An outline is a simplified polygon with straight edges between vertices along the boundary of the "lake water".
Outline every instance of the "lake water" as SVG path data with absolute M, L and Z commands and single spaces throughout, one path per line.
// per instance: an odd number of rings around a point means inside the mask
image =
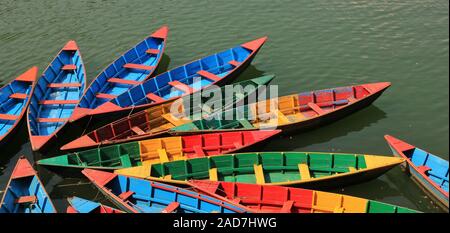
M 75 39 L 80 47 L 86 67 L 88 80 L 92 80 L 101 70 L 118 56 L 163 24 L 167 24 L 170 28 L 165 61 L 170 68 L 259 37 L 267 35 L 269 39 L 247 71 L 238 80 L 252 78 L 263 73 L 273 73 L 278 77 L 271 83 L 279 85 L 279 95 L 346 85 L 382 81 L 392 82 L 392 86 L 371 106 L 342 120 L 309 132 L 271 141 L 263 150 L 345 152 L 392 155 L 382 135 L 391 134 L 438 155 L 448 160 L 449 148 L 449 4 L 448 0 L 342 1 L 316 1 L 296 0 L 288 1 L 256 0 L 196 1 L 140 0 L 126 1 L 110 0 L 50 1 L 0 0 L 0 81 L 4 83 L 12 79 L 33 65 L 37 65 L 42 71 L 68 39 Z M 424 194 L 398 167 L 375 180 L 334 191 L 395 204 L 427 212 L 440 211 Z M 84 180 L 71 179 L 65 180 L 43 170 L 41 175 L 58 209 L 63 211 L 66 205 L 65 198 L 74 195 L 101 200 L 105 198 Z M 33 160 L 25 126 L 12 142 L 2 149 L 0 160 L 0 189 L 4 188 L 18 156 L 24 154 Z

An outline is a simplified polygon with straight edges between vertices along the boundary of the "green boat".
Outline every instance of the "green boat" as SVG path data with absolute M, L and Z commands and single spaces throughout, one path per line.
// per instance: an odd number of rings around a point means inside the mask
M 55 157 L 39 160 L 37 164 L 44 166 L 64 176 L 80 176 L 80 170 L 85 168 L 105 170 L 112 170 L 133 167 L 148 164 L 164 162 L 181 160 L 198 157 L 213 156 L 241 151 L 250 151 L 263 143 L 272 137 L 280 133 L 280 130 L 266 131 L 251 131 L 229 132 L 191 135 L 175 136 L 150 139 L 113 145 L 71 153 Z
M 274 75 L 268 75 L 239 82 L 219 88 L 211 86 L 202 91 L 201 95 L 197 92 L 179 99 L 174 99 L 166 103 L 154 106 L 109 124 L 103 126 L 85 134 L 61 147 L 61 150 L 66 150 L 77 151 L 81 149 L 85 149 L 114 144 L 141 140 L 168 135 L 168 130 L 179 125 L 196 120 L 213 113 L 229 109 L 241 102 L 251 101 L 258 91 L 263 89 L 274 77 Z M 173 108 L 179 111 L 174 113 Z M 234 92 L 228 92 L 231 88 Z M 211 92 L 215 94 L 210 96 Z
M 360 182 L 377 177 L 403 162 L 405 160 L 396 157 L 354 154 L 317 153 L 297 152 L 261 152 L 259 153 L 243 153 L 182 160 L 162 163 L 146 164 L 136 167 L 116 170 L 115 173 L 158 181 L 187 185 L 189 180 L 201 180 L 224 181 L 270 185 L 293 185 L 308 188 L 322 188 L 339 187 L 343 185 Z

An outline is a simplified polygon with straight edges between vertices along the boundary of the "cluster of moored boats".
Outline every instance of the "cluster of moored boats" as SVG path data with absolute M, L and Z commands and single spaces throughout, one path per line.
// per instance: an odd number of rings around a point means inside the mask
M 363 198 L 321 191 L 366 181 L 377 177 L 401 164 L 412 177 L 439 205 L 448 211 L 448 162 L 436 156 L 391 136 L 384 137 L 396 156 L 315 152 L 260 152 L 261 146 L 272 138 L 302 131 L 335 121 L 371 104 L 391 85 L 387 82 L 362 84 L 293 94 L 267 100 L 248 101 L 273 79 L 275 75 L 268 75 L 233 83 L 234 79 L 248 66 L 266 41 L 266 37 L 253 40 L 158 74 L 156 71 L 166 48 L 168 29 L 165 25 L 122 55 L 107 67 L 87 86 L 85 67 L 76 41 L 68 42 L 39 77 L 37 67 L 33 67 L 0 89 L 0 146 L 10 142 L 22 118 L 26 121 L 32 149 L 45 157 L 35 163 L 65 177 L 80 176 L 86 178 L 116 206 L 109 206 L 79 197 L 68 197 L 67 213 L 245 213 L 414 213 L 419 211 Z M 17 162 L 0 202 L 0 213 L 53 213 L 57 211 L 31 163 L 23 155 Z M 252 86 L 251 91 L 218 100 L 202 96 L 200 103 L 190 104 L 195 94 L 219 85 L 221 94 L 226 92 L 224 84 L 236 86 Z M 222 102 L 219 109 L 204 108 L 205 103 Z M 56 145 L 59 155 L 49 157 L 47 152 Z M 74 137 L 69 134 L 81 129 L 82 133 Z M 269 102 L 274 103 L 276 108 L 269 108 Z M 177 113 L 172 111 L 176 103 Z M 245 117 L 231 117 L 239 114 Z

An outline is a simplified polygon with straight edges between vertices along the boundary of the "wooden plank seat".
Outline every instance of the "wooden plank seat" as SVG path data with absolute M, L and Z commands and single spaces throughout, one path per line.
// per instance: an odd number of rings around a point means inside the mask
M 133 191 L 128 191 L 121 193 L 119 196 L 119 198 L 123 200 L 124 201 L 128 200 L 134 193 Z
M 67 64 L 69 65 L 64 65 L 61 69 L 65 71 L 72 71 L 76 70 L 77 66 L 76 68 L 76 65 L 72 64 Z
M 37 118 L 36 120 L 40 123 L 52 123 L 61 122 L 65 122 L 69 120 L 68 118 Z
M 69 104 L 78 104 L 79 101 L 77 100 L 43 100 L 38 102 L 40 103 L 38 104 L 45 105 L 52 105 Z
M 137 85 L 141 83 L 142 82 L 140 82 L 133 80 L 128 80 L 117 78 L 111 78 L 107 80 L 110 83 L 124 84 L 129 85 Z
M 140 128 L 137 126 L 133 126 L 135 127 L 131 127 L 131 130 L 135 133 L 139 135 L 142 135 L 146 133 L 147 132 L 145 132 Z
M 180 207 L 180 203 L 178 202 L 171 202 L 168 206 L 161 211 L 161 213 L 171 213 L 173 212 Z
M 17 120 L 19 116 L 15 115 L 7 114 L 0 114 L 0 120 Z
M 26 99 L 28 96 L 24 93 L 14 93 L 10 95 L 9 98 L 18 99 Z
M 156 49 L 147 49 L 145 52 L 148 54 L 152 55 L 156 55 L 159 54 L 160 50 Z
M 218 181 L 218 177 L 217 168 L 212 168 L 210 169 L 209 170 L 209 180 L 212 181 Z
M 161 102 L 165 101 L 165 99 L 153 93 L 149 93 L 145 96 L 150 100 L 156 102 Z
M 117 97 L 118 96 L 114 95 L 103 93 L 97 93 L 96 96 L 98 98 L 109 99 L 113 99 Z
M 254 164 L 254 172 L 256 179 L 256 183 L 259 184 L 265 184 L 265 179 L 262 165 L 258 165 Z
M 282 213 L 291 213 L 291 210 L 294 204 L 294 201 L 290 200 L 285 202 L 284 203 L 281 210 Z
M 309 167 L 307 164 L 298 164 L 298 169 L 300 174 L 301 180 L 307 180 L 311 179 L 311 177 Z
M 145 70 L 150 71 L 154 69 L 155 68 L 154 66 L 150 66 L 138 64 L 130 63 L 125 63 L 127 64 L 123 65 L 124 68 L 131 69 Z
M 190 94 L 193 93 L 194 89 L 189 86 L 185 84 L 180 82 L 181 81 L 171 81 L 173 82 L 169 82 L 168 84 L 175 88 L 180 90 L 186 93 L 186 94 Z
M 32 204 L 37 202 L 37 197 L 33 195 L 34 196 L 22 196 L 16 199 L 15 202 L 15 203 L 20 204 Z
M 81 87 L 81 84 L 79 83 L 49 83 L 47 86 L 47 87 L 52 88 L 58 88 L 75 87 Z
M 222 78 L 218 76 L 205 70 L 201 70 L 196 73 L 202 77 L 206 78 L 215 82 L 222 80 L 220 79 Z
M 311 102 L 307 104 L 311 109 L 319 115 L 322 115 L 326 113 L 326 111 L 325 111 L 317 105 L 318 104 L 312 103 Z
M 169 159 L 167 153 L 165 149 L 157 149 L 157 152 L 161 162 L 169 162 Z
M 205 156 L 206 154 L 201 146 L 195 146 L 193 147 L 193 151 L 194 151 L 196 155 L 201 156 Z
M 235 67 L 237 67 L 241 65 L 242 63 L 235 60 L 232 60 L 228 62 L 229 64 Z
M 167 114 L 163 114 L 162 117 L 166 120 L 172 124 L 176 126 L 179 126 L 184 124 L 187 123 L 174 117 L 172 114 L 168 113 Z

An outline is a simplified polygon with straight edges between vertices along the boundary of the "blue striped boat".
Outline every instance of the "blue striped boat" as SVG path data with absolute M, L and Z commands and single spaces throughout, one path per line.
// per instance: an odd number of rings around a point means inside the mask
M 22 156 L 18 161 L 13 171 L 0 204 L 0 213 L 57 213 L 47 193 L 36 172 L 26 158 Z
M 69 205 L 66 212 L 69 213 L 123 213 L 123 211 L 101 204 L 102 203 L 95 202 L 78 197 L 72 197 L 67 199 L 69 203 Z
M 16 78 L 7 84 L 0 88 L 0 145 L 4 145 L 12 135 L 20 121 L 25 113 L 30 101 L 30 96 L 32 95 L 38 71 L 38 67 L 32 67 L 27 71 Z
M 245 207 L 241 207 L 224 202 L 212 197 L 170 185 L 160 183 L 116 174 L 107 172 L 89 169 L 82 170 L 82 173 L 107 197 L 115 204 L 126 212 L 135 213 L 170 213 L 174 212 L 181 213 L 209 213 L 213 212 L 222 213 L 239 213 L 246 212 Z
M 59 52 L 54 59 L 45 70 L 37 82 L 29 107 L 27 118 L 28 127 L 30 139 L 33 151 L 37 151 L 42 149 L 55 139 L 59 130 L 66 124 L 71 116 L 74 109 L 83 95 L 86 85 L 86 73 L 80 51 L 75 41 L 69 41 Z
M 98 107 L 94 110 L 87 113 L 92 117 L 91 121 L 95 119 L 102 119 L 106 116 L 119 118 L 148 108 L 154 105 L 160 104 L 178 97 L 184 96 L 208 87 L 212 85 L 216 85 L 220 86 L 233 81 L 251 62 L 261 47 L 266 41 L 267 37 L 263 37 L 237 46 L 201 59 L 199 59 L 156 76 L 132 88 Z
M 407 143 L 389 135 L 385 135 L 385 138 L 389 145 L 395 155 L 406 159 L 406 168 L 411 176 L 427 194 L 435 200 L 439 206 L 448 211 L 449 205 L 449 195 L 448 191 L 449 187 L 449 162 L 439 157 Z
M 86 93 L 80 101 L 72 116 L 71 121 L 77 121 L 85 116 L 95 109 L 112 99 L 128 90 L 132 87 L 143 82 L 154 74 L 162 58 L 166 45 L 168 30 L 168 26 L 163 26 L 132 48 L 119 57 L 106 68 L 96 77 L 87 90 Z

